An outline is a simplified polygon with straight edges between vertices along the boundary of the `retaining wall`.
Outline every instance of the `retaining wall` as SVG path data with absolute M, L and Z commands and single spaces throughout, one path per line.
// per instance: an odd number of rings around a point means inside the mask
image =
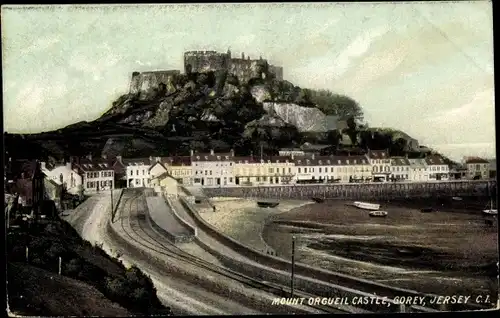
M 395 296 L 424 296 L 433 297 L 438 295 L 425 294 L 410 290 L 388 286 L 375 282 L 363 279 L 329 271 L 304 264 L 295 262 L 295 274 L 316 279 L 317 283 L 311 283 L 311 280 L 300 280 L 296 282 L 296 286 L 305 291 L 327 297 L 334 295 L 343 295 L 353 297 L 363 295 L 374 295 L 364 293 L 359 291 L 365 290 L 369 290 L 374 294 L 391 298 Z M 180 198 L 182 204 L 201 229 L 219 242 L 252 260 L 262 265 L 276 269 L 286 271 L 291 271 L 291 262 L 286 260 L 265 254 L 242 244 L 220 232 L 205 221 L 201 217 L 194 207 L 182 198 Z M 268 271 L 264 271 L 249 264 L 238 262 L 235 260 L 219 254 L 221 260 L 225 260 L 227 266 L 231 266 L 236 270 L 241 270 L 252 275 L 256 278 L 273 281 L 277 280 L 284 284 L 289 284 L 289 278 L 278 277 L 277 274 L 273 274 Z M 445 306 L 441 306 L 433 309 L 454 311 L 474 309 L 469 305 L 457 304 L 450 304 Z M 415 306 L 407 306 L 406 312 L 417 311 L 425 311 L 425 309 Z M 399 306 L 392 306 L 385 309 L 389 312 L 394 312 L 394 308 Z M 369 310 L 373 310 L 373 306 L 366 305 L 365 309 Z M 377 311 L 381 311 L 380 305 L 377 305 Z
M 411 182 L 370 183 L 360 184 L 353 183 L 349 184 L 330 184 L 296 185 L 268 186 L 257 187 L 247 186 L 234 187 L 204 188 L 203 191 L 207 197 L 237 197 L 285 199 L 309 199 L 312 197 L 318 197 L 328 199 L 376 199 L 416 198 L 456 196 L 487 196 L 496 190 L 496 181 L 472 180 L 464 181 L 450 181 L 421 183 Z
M 193 240 L 195 231 L 193 231 L 192 227 L 183 227 L 191 234 L 187 235 L 176 235 L 168 231 L 161 226 L 154 220 L 149 211 L 149 205 L 146 201 L 146 205 L 147 211 L 145 213 L 151 224 L 155 229 L 169 240 L 175 244 L 191 242 Z M 177 219 L 177 218 L 171 207 L 170 208 L 173 214 L 173 218 Z M 185 224 L 185 222 L 180 222 L 181 226 Z M 169 211 L 165 211 L 165 213 L 172 213 Z M 168 207 L 168 202 L 165 202 L 167 205 Z

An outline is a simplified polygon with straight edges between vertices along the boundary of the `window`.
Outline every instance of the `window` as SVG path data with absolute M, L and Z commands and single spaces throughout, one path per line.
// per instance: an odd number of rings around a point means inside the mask
M 288 168 L 288 172 L 291 173 L 291 168 Z
M 301 168 L 299 166 L 298 171 L 298 173 L 301 173 Z
M 230 177 L 229 178 L 229 182 L 231 182 L 232 184 L 233 180 L 232 179 L 234 178 Z
M 273 168 L 270 168 L 268 169 L 269 173 L 273 173 Z
M 267 177 L 263 177 L 263 181 L 267 181 Z
M 207 170 L 204 171 L 206 176 L 207 174 L 208 176 L 208 171 Z
M 322 172 L 322 168 L 320 166 L 319 171 L 320 174 Z
M 87 182 L 86 187 L 89 188 L 90 188 L 90 182 Z
M 145 174 L 145 170 L 142 170 L 143 174 L 144 177 Z
M 212 175 L 212 170 L 210 170 L 209 174 Z
M 334 172 L 334 168 L 332 167 L 331 166 L 330 172 L 333 173 Z
M 136 174 L 138 177 L 139 173 L 139 170 L 136 170 Z

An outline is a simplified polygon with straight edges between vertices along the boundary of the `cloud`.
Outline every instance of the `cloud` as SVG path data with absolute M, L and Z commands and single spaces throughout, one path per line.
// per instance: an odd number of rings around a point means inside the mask
M 434 114 L 431 118 L 427 118 L 427 121 L 442 124 L 448 123 L 453 119 L 453 124 L 457 125 L 463 121 L 469 121 L 473 118 L 475 118 L 486 111 L 488 112 L 494 109 L 494 92 L 492 88 L 476 93 L 476 94 L 471 101 L 451 110 L 440 111 Z
M 386 27 L 382 26 L 377 28 L 370 30 L 365 33 L 360 35 L 353 40 L 347 47 L 338 54 L 332 67 L 332 69 L 335 73 L 336 76 L 339 76 L 346 72 L 349 68 L 353 59 L 361 56 L 367 52 L 370 48 L 371 44 L 379 37 L 383 35 L 390 30 Z

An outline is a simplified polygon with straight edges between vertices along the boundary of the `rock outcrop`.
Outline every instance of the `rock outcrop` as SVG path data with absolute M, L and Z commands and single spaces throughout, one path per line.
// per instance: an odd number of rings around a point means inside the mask
M 297 127 L 298 130 L 302 132 L 324 132 L 330 130 L 336 129 L 336 118 L 331 116 L 327 116 L 318 109 L 316 108 L 299 106 L 299 105 L 291 103 L 265 102 L 263 104 L 264 110 L 268 113 L 279 117 L 287 123 Z

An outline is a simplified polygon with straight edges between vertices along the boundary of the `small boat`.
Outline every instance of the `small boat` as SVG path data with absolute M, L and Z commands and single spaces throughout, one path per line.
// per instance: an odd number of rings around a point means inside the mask
M 370 217 L 386 217 L 388 214 L 388 212 L 384 211 L 380 211 L 380 210 L 378 211 L 371 211 L 369 214 Z
M 375 210 L 373 211 L 379 210 L 380 206 L 380 204 L 374 204 L 362 202 L 356 201 L 353 205 L 358 208 L 368 210 Z
M 464 200 L 460 197 L 452 197 L 452 200 L 457 201 L 461 201 Z
M 420 212 L 425 213 L 435 212 L 435 210 L 433 208 L 429 207 L 428 208 L 424 208 L 420 210 Z
M 323 203 L 324 201 L 324 199 L 317 197 L 312 197 L 311 200 L 317 203 Z
M 489 209 L 485 209 L 483 210 L 483 214 L 490 215 L 496 215 L 498 214 L 497 209 L 493 209 L 493 201 L 490 197 L 490 200 Z
M 279 202 L 270 202 L 262 201 L 258 201 L 257 204 L 259 207 L 268 208 L 273 208 L 279 205 Z

